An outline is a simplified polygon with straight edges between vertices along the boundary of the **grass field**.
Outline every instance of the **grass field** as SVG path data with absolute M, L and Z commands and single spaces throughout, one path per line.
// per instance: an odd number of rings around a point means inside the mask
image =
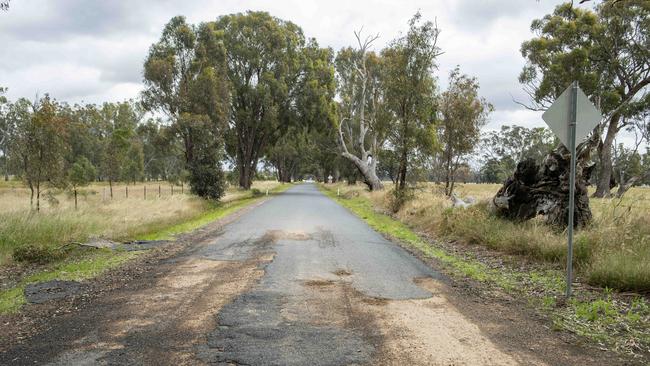
M 79 210 L 74 210 L 74 201 L 69 192 L 52 191 L 54 199 L 44 199 L 40 213 L 30 209 L 29 190 L 15 183 L 5 184 L 0 187 L 0 265 L 10 263 L 18 257 L 28 257 L 34 261 L 46 262 L 63 258 L 66 253 L 66 245 L 72 242 L 83 242 L 94 236 L 119 241 L 154 236 L 163 231 L 170 234 L 192 228 L 188 222 L 199 224 L 223 211 L 232 210 L 231 206 L 243 206 L 241 201 L 251 197 L 251 192 L 230 188 L 220 203 L 216 205 L 187 194 L 187 186 L 183 190 L 185 194 L 181 194 L 181 187 L 175 187 L 173 196 L 170 184 L 160 184 L 160 196 L 157 183 L 146 184 L 148 198 L 144 199 L 144 185 L 114 185 L 112 200 L 107 185 L 95 184 L 83 189 L 79 196 Z M 263 192 L 275 189 L 279 182 L 254 182 L 253 187 Z M 184 223 L 186 227 L 178 226 Z
M 547 226 L 540 220 L 535 219 L 524 223 L 514 223 L 498 218 L 491 214 L 487 203 L 499 188 L 499 185 L 481 184 L 461 184 L 456 192 L 460 197 L 474 197 L 480 203 L 467 209 L 451 209 L 451 203 L 444 195 L 440 186 L 433 184 L 419 184 L 413 191 L 414 196 L 404 204 L 394 216 L 416 230 L 436 237 L 483 246 L 510 254 L 522 255 L 537 260 L 563 266 L 566 260 L 566 233 Z M 650 187 L 634 187 L 621 199 L 590 199 L 594 218 L 590 226 L 576 233 L 575 261 L 579 281 L 595 286 L 645 293 L 650 291 Z M 338 190 L 344 198 L 360 195 L 369 199 L 377 209 L 388 212 L 392 188 L 389 183 L 384 191 L 368 193 L 362 185 L 350 186 L 338 183 L 331 189 Z

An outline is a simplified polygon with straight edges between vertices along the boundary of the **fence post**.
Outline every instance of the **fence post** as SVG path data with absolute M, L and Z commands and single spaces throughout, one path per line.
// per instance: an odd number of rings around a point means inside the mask
M 146 190 L 146 185 L 144 185 L 144 200 L 146 200 L 147 191 Z
M 158 191 L 159 195 L 159 199 L 161 196 L 161 186 L 159 183 L 159 191 L 158 189 L 159 193 Z
M 184 192 L 184 185 L 182 181 L 181 183 L 181 194 L 185 193 Z
M 127 199 L 128 197 L 128 186 L 129 185 L 125 186 L 125 195 Z
M 173 196 L 174 192 L 174 187 L 172 183 L 171 188 L 171 196 Z

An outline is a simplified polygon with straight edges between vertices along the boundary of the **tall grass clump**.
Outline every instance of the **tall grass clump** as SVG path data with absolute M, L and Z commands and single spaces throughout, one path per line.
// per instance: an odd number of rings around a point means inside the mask
M 65 254 L 64 244 L 73 241 L 83 241 L 87 239 L 89 234 L 96 231 L 101 227 L 99 217 L 88 215 L 83 216 L 69 212 L 64 212 L 42 215 L 33 211 L 23 211 L 9 214 L 0 214 L 0 263 L 4 263 L 11 258 L 21 261 L 43 263 L 62 258 Z
M 623 290 L 646 292 L 650 291 L 650 205 L 646 206 L 637 203 L 633 206 L 620 200 L 602 201 L 596 207 L 594 224 L 588 229 L 579 234 L 594 251 L 593 259 L 586 270 L 587 280 L 590 284 Z

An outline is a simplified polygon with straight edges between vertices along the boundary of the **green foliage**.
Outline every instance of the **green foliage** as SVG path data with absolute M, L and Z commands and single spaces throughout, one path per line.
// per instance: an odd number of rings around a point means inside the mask
M 440 97 L 439 104 L 441 121 L 438 128 L 438 134 L 442 147 L 441 161 L 445 172 L 445 193 L 450 196 L 453 192 L 457 168 L 461 166 L 464 157 L 473 151 L 480 140 L 480 130 L 487 122 L 488 115 L 494 107 L 478 94 L 479 84 L 476 78 L 460 73 L 460 69 L 457 67 L 450 73 L 448 89 Z
M 164 28 L 160 40 L 151 47 L 144 66 L 145 88 L 143 95 L 143 103 L 146 109 L 163 111 L 173 122 L 170 132 L 181 138 L 185 162 L 192 191 L 199 196 L 211 199 L 218 199 L 223 195 L 225 182 L 221 167 L 224 144 L 223 135 L 229 115 L 230 102 L 226 77 L 225 52 L 223 41 L 218 39 L 220 34 L 213 23 L 205 23 L 198 26 L 187 24 L 184 17 L 178 16 L 171 19 Z M 156 139 L 156 131 L 150 126 L 147 132 Z M 168 176 L 178 179 L 180 171 L 177 167 L 176 173 Z
M 604 121 L 595 129 L 596 135 L 594 146 L 598 144 L 598 186 L 595 197 L 609 196 L 612 167 L 611 152 L 617 133 L 630 124 L 629 119 L 650 107 L 650 99 L 645 91 L 650 83 L 650 54 L 647 46 L 650 42 L 650 2 L 643 0 L 624 1 L 608 0 L 597 5 L 595 12 L 574 6 L 571 1 L 558 5 L 552 13 L 532 22 L 531 29 L 536 36 L 522 44 L 521 51 L 527 62 L 518 78 L 530 96 L 533 107 L 546 108 L 575 80 L 605 116 Z
M 87 158 L 82 156 L 71 167 L 68 172 L 68 179 L 71 185 L 75 188 L 87 185 L 94 180 L 97 174 L 95 167 L 92 164 Z
M 482 182 L 501 183 L 515 171 L 517 163 L 528 158 L 534 159 L 537 163 L 541 163 L 547 154 L 557 145 L 558 141 L 550 129 L 541 127 L 535 128 L 530 128 L 514 125 L 502 125 L 499 131 L 489 131 L 481 137 L 481 147 L 480 154 L 484 163 L 481 168 Z
M 421 22 L 421 16 L 418 11 L 409 21 L 409 30 L 404 36 L 395 40 L 385 49 L 381 53 L 381 85 L 386 111 L 391 117 L 389 141 L 394 148 L 398 156 L 398 190 L 405 189 L 407 171 L 410 159 L 418 153 L 430 154 L 437 148 L 435 131 L 436 113 L 437 108 L 435 99 L 436 83 L 432 73 L 437 66 L 437 58 L 441 53 L 437 41 L 440 31 L 432 21 Z

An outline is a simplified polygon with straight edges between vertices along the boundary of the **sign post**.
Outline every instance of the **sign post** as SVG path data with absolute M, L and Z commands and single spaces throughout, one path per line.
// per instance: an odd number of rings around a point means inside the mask
M 571 154 L 570 167 L 569 199 L 568 218 L 568 226 L 567 230 L 568 234 L 567 272 L 566 289 L 566 296 L 568 299 L 571 295 L 572 289 L 572 274 L 573 270 L 572 266 L 573 248 L 573 241 L 575 201 L 576 149 L 576 126 L 577 104 L 577 96 L 578 86 L 576 81 L 572 82 L 571 91 L 570 116 L 568 125 L 569 145 L 570 143 L 569 149 Z
M 602 119 L 602 115 L 579 88 L 577 81 L 574 81 L 554 102 L 543 114 L 542 118 L 569 151 L 571 155 L 570 164 L 569 189 L 568 222 L 567 232 L 568 240 L 567 263 L 566 298 L 570 297 L 572 292 L 573 265 L 572 267 L 575 200 L 576 154 L 576 141 L 584 139 Z

